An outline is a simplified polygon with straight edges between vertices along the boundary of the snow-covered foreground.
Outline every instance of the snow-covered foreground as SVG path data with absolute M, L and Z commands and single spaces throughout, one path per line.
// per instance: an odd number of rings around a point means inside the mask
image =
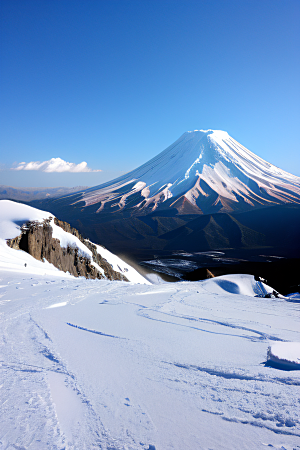
M 256 298 L 252 296 L 255 290 L 253 276 L 223 277 L 202 282 L 153 285 L 138 285 L 122 282 L 115 282 L 23 274 L 3 271 L 0 275 L 1 345 L 1 390 L 0 449 L 89 449 L 132 450 L 143 449 L 170 450 L 229 449 L 300 448 L 300 371 L 283 371 L 265 365 L 268 348 L 280 340 L 300 342 L 299 303 L 280 299 Z

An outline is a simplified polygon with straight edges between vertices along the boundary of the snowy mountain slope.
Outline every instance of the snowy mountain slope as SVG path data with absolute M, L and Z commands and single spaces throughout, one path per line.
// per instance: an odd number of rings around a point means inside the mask
M 69 246 L 73 248 L 77 248 L 79 255 L 88 258 L 94 267 L 105 276 L 103 270 L 93 259 L 91 250 L 75 236 L 67 232 L 55 224 L 53 215 L 48 212 L 38 210 L 27 205 L 6 200 L 0 200 L 0 269 L 8 271 L 17 271 L 22 273 L 43 274 L 54 274 L 60 277 L 69 276 L 46 261 L 42 262 L 37 260 L 27 253 L 23 251 L 8 247 L 6 240 L 15 238 L 20 235 L 21 226 L 29 222 L 36 222 L 41 223 L 49 218 L 52 229 L 52 237 L 59 240 L 61 247 L 66 248 Z M 114 271 L 124 274 L 129 281 L 148 284 L 150 283 L 134 269 L 115 255 L 110 252 L 101 246 L 97 246 L 97 251 L 108 263 L 112 265 Z
M 176 283 L 151 286 L 71 278 L 59 279 L 51 275 L 43 276 L 0 271 L 1 418 L 0 423 L 0 447 L 4 449 L 17 448 L 37 450 L 89 450 L 93 449 L 112 450 L 220 450 L 237 449 L 241 450 L 273 448 L 290 450 L 300 448 L 300 429 L 299 398 L 300 370 L 284 371 L 268 366 L 267 357 L 269 347 L 282 359 L 291 359 L 289 344 L 275 348 L 276 343 L 286 344 L 300 341 L 300 320 L 298 304 L 285 299 L 269 299 L 253 297 L 257 288 L 252 276 L 223 277 L 195 283 Z
M 176 208 L 180 214 L 195 214 L 221 212 L 242 211 L 257 207 L 268 206 L 290 203 L 300 203 L 300 178 L 292 175 L 276 167 L 260 158 L 233 139 L 227 132 L 212 130 L 195 130 L 184 134 L 174 143 L 158 155 L 143 165 L 111 182 L 106 183 L 67 197 L 69 205 L 84 202 L 84 207 L 97 205 L 96 212 L 114 212 L 130 208 L 134 214 L 139 213 L 147 213 L 158 209 L 171 208 Z
M 26 273 L 63 277 L 63 278 L 71 276 L 59 270 L 47 261 L 43 262 L 37 260 L 27 253 L 25 252 L 8 247 L 6 240 L 15 238 L 19 235 L 21 226 L 28 221 L 32 221 L 36 220 L 41 222 L 45 219 L 51 217 L 51 214 L 22 204 L 6 200 L 0 200 L 0 269 L 6 271 L 10 271 L 27 274 Z

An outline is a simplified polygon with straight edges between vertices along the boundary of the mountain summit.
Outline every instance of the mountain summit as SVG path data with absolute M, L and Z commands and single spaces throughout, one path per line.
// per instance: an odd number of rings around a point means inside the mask
M 219 212 L 245 211 L 257 207 L 273 206 L 288 203 L 300 203 L 300 178 L 290 174 L 265 161 L 234 140 L 227 132 L 216 130 L 196 130 L 184 133 L 179 139 L 151 160 L 134 170 L 110 182 L 77 193 L 75 204 L 84 201 L 84 206 L 97 205 L 96 212 L 114 212 L 131 209 L 132 214 L 143 214 L 169 208 L 176 208 L 179 214 L 203 214 Z
M 110 182 L 55 199 L 48 199 L 32 202 L 33 206 L 50 212 L 79 230 L 81 234 L 94 242 L 103 244 L 113 253 L 134 257 L 138 261 L 151 260 L 162 254 L 172 257 L 173 252 L 182 251 L 186 252 L 229 251 L 231 257 L 251 260 L 267 254 L 288 257 L 298 256 L 300 250 L 299 231 L 300 209 L 300 178 L 283 171 L 252 153 L 223 131 L 195 130 L 184 134 L 168 148 L 138 168 Z

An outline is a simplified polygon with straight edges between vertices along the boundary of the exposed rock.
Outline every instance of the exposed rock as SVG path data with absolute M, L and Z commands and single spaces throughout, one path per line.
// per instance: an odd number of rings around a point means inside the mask
M 112 266 L 97 252 L 97 248 L 95 244 L 86 239 L 84 239 L 77 229 L 73 228 L 69 223 L 62 221 L 54 217 L 54 223 L 65 231 L 77 237 L 92 253 L 94 262 L 98 264 L 104 271 L 106 278 L 113 280 L 118 280 L 129 281 L 126 277 L 120 273 L 113 270 Z
M 81 276 L 92 279 L 101 279 L 106 277 L 110 280 L 119 280 L 128 281 L 126 277 L 120 273 L 113 270 L 112 266 L 103 258 L 97 252 L 97 247 L 93 244 L 82 237 L 78 231 L 65 222 L 54 219 L 55 224 L 77 237 L 82 242 L 92 251 L 94 261 L 103 269 L 105 276 L 94 266 L 89 258 L 82 256 L 76 247 L 69 246 L 66 248 L 61 247 L 59 239 L 52 238 L 53 230 L 51 224 L 51 219 L 46 219 L 43 223 L 35 222 L 29 222 L 22 226 L 20 235 L 14 239 L 7 240 L 7 245 L 15 249 L 19 249 L 25 251 L 38 260 L 46 260 L 60 270 L 67 272 L 76 277 Z
M 20 241 L 21 239 L 23 234 L 21 234 L 15 238 L 7 240 L 7 245 L 12 248 L 18 250 L 20 249 L 20 245 L 19 247 Z

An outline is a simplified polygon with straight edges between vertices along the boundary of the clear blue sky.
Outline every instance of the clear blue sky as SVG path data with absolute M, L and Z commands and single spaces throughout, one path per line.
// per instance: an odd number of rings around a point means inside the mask
M 205 1 L 147 0 L 1 0 L 1 137 L 0 184 L 27 186 L 97 184 L 135 168 L 163 150 L 188 129 L 222 129 L 256 154 L 287 171 L 300 177 L 300 0 L 209 0 Z M 86 161 L 90 168 L 104 170 L 97 173 L 46 173 L 38 171 L 8 171 L 14 163 L 49 160 L 54 157 L 76 164 Z

